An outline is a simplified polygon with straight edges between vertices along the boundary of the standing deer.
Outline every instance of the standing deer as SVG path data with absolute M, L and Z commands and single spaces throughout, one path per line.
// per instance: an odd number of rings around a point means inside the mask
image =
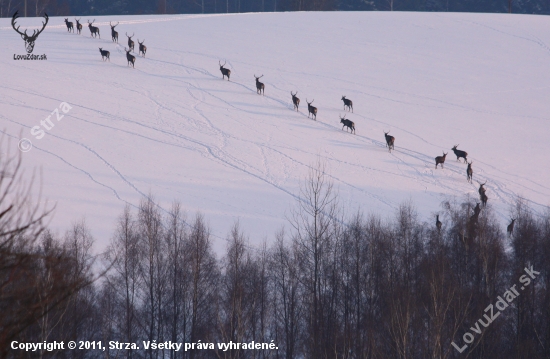
M 310 115 L 314 116 L 315 121 L 316 120 L 317 110 L 318 109 L 310 104 L 312 104 L 314 100 L 313 100 L 310 102 L 307 101 L 307 97 L 306 100 L 306 101 L 308 105 L 308 119 Z
M 387 132 L 383 131 L 385 135 L 386 144 L 388 148 L 390 153 L 391 153 L 391 150 L 394 149 L 394 144 L 395 138 L 392 136 L 388 135 L 390 131 Z
M 455 145 L 452 149 L 454 153 L 457 157 L 457 161 L 459 161 L 459 158 L 464 158 L 465 164 L 467 161 L 467 152 L 465 151 L 459 150 L 457 149 L 458 145 Z
M 135 35 L 133 32 L 132 36 L 128 36 L 126 32 L 126 36 L 128 37 L 128 44 L 129 50 L 134 51 L 134 41 L 130 39 Z
M 466 172 L 467 176 L 467 179 L 469 183 L 472 183 L 473 170 L 471 166 L 473 162 L 474 161 L 470 162 L 469 161 Z
M 350 109 L 353 113 L 353 102 L 351 100 L 347 99 L 346 100 L 346 96 L 342 96 L 341 100 L 343 100 L 344 104 L 344 111 L 346 107 L 348 107 L 348 111 L 350 111 Z
M 222 74 L 222 80 L 227 76 L 229 82 L 230 78 L 231 70 L 227 68 L 224 67 L 226 63 L 226 60 L 222 66 L 221 61 L 219 61 L 220 70 Z
M 447 153 L 443 152 L 443 156 L 439 156 L 435 157 L 435 168 L 437 169 L 438 164 L 441 164 L 441 168 L 444 168 L 443 165 L 445 161 Z
M 77 32 L 80 36 L 83 27 L 81 23 L 78 21 L 81 19 L 76 19 L 75 17 L 76 25 Z
M 260 77 L 256 77 L 254 73 L 255 80 L 256 78 L 256 83 L 257 93 L 260 94 L 263 92 L 265 95 L 265 87 L 263 83 L 258 80 L 262 77 L 263 77 L 263 73 Z
M 511 217 L 511 222 L 507 227 L 507 232 L 510 237 L 513 233 L 514 228 L 514 224 L 516 219 L 512 219 Z
M 436 227 L 439 233 L 441 231 L 442 223 L 439 219 L 439 215 L 436 215 Z
M 130 50 L 125 48 L 126 55 L 128 63 L 128 67 L 129 66 L 131 62 L 133 68 L 135 68 L 134 63 L 135 65 L 135 56 L 134 56 L 130 54 Z
M 344 127 L 348 127 L 346 129 L 347 132 L 349 127 L 352 133 L 356 133 L 355 132 L 354 122 L 350 120 L 346 119 L 345 118 L 345 114 L 344 117 L 341 117 L 340 115 L 341 123 L 343 124 L 342 131 Z
M 291 92 L 292 99 L 294 106 L 294 110 L 295 108 L 297 112 L 298 111 L 299 103 L 300 103 L 300 99 L 295 95 L 297 95 L 297 91 L 295 94 L 292 94 L 292 90 Z
M 101 52 L 102 60 L 105 61 L 108 59 L 110 63 L 110 52 L 102 49 L 103 48 L 99 48 L 100 54 Z
M 113 26 L 110 21 L 111 32 L 112 36 L 112 41 L 118 43 L 118 33 L 119 32 L 115 31 L 115 27 L 118 26 L 119 23 L 118 22 Z
M 67 27 L 68 32 L 70 32 L 72 29 L 73 34 L 74 32 L 73 22 L 69 22 L 67 17 L 66 19 L 65 17 L 65 20 L 64 20 Z
M 143 46 L 144 41 L 144 39 L 141 43 L 138 38 L 139 50 L 139 54 L 143 54 L 143 57 L 145 57 L 145 54 L 147 50 L 147 48 L 144 44 Z
M 88 26 L 91 33 L 91 37 L 94 37 L 99 36 L 100 39 L 100 32 L 98 27 L 93 26 L 93 24 L 95 21 L 95 19 L 90 23 L 88 19 Z
M 486 182 L 482 184 L 478 182 L 480 185 L 479 189 L 478 190 L 480 197 L 481 203 L 482 201 L 483 206 L 487 206 L 486 205 L 488 199 L 486 195 L 486 190 L 483 186 L 485 185 L 487 181 Z
M 27 29 L 23 32 L 19 31 L 20 26 L 16 27 L 16 20 L 19 16 L 17 10 L 16 13 L 13 15 L 11 23 L 13 28 L 21 37 L 25 42 L 25 47 L 28 54 L 32 53 L 35 45 L 35 42 L 38 36 L 45 28 L 49 20 L 48 14 L 44 13 L 45 22 L 43 22 L 43 27 L 39 30 L 33 30 L 33 34 L 30 36 L 27 35 Z

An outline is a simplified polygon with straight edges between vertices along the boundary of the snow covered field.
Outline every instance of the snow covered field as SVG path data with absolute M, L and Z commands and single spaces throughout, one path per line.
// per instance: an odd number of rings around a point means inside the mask
M 550 120 L 550 20 L 544 16 L 489 14 L 355 12 L 305 13 L 220 14 L 216 15 L 124 16 L 95 18 L 102 39 L 92 39 L 84 18 L 82 35 L 67 33 L 63 18 L 53 17 L 35 44 L 34 54 L 47 54 L 47 61 L 14 61 L 13 54 L 25 54 L 24 41 L 11 29 L 10 19 L 0 19 L 0 41 L 2 45 L 0 95 L 0 128 L 11 140 L 12 151 L 22 136 L 32 141 L 33 149 L 23 154 L 25 171 L 42 168 L 44 197 L 57 204 L 52 226 L 61 233 L 74 221 L 85 217 L 101 249 L 107 244 L 125 203 L 137 205 L 141 197 L 150 193 L 168 210 L 175 199 L 180 200 L 191 217 L 196 210 L 203 212 L 213 228 L 215 247 L 221 249 L 231 225 L 238 218 L 253 245 L 272 238 L 277 229 L 286 223 L 285 215 L 295 204 L 301 182 L 318 155 L 325 159 L 346 211 L 378 212 L 383 216 L 392 216 L 399 204 L 412 199 L 424 220 L 432 221 L 441 201 L 450 196 L 478 198 L 476 181 L 487 181 L 487 194 L 504 227 L 511 203 L 519 195 L 525 197 L 539 214 L 550 204 Z M 73 107 L 54 126 L 39 140 L 29 132 L 64 102 Z M 346 116 L 355 122 L 356 136 L 341 130 L 339 114 L 343 114 L 342 94 L 353 100 L 355 112 Z M 450 148 L 457 143 L 473 162 L 474 184 L 466 182 L 466 164 L 457 162 Z M 136 33 L 136 69 L 128 68 L 124 50 L 126 34 Z M 390 130 L 396 138 L 395 151 L 388 154 L 382 132 Z M 232 72 L 230 82 L 221 80 L 218 61 L 225 61 Z M 264 75 L 265 96 L 257 96 L 253 75 Z M 118 22 L 119 45 L 111 42 L 109 21 Z M 308 118 L 306 98 L 318 108 L 317 122 Z M 444 169 L 434 169 L 434 157 L 449 152 Z M 297 91 L 301 101 L 299 113 L 292 110 L 290 91 Z M 21 28 L 41 25 L 42 18 L 20 19 Z M 148 47 L 146 59 L 137 56 L 138 38 Z M 102 62 L 98 47 L 111 52 L 111 62 Z

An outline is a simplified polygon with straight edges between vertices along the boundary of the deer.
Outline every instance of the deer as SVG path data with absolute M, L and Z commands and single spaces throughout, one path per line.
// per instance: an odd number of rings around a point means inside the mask
M 74 32 L 73 22 L 69 22 L 67 17 L 66 19 L 65 17 L 65 20 L 64 20 L 67 27 L 67 31 L 70 32 L 72 30 L 73 34 Z
M 138 38 L 137 41 L 138 39 L 139 49 L 139 54 L 143 54 L 143 57 L 145 57 L 145 54 L 147 50 L 147 48 L 144 44 L 143 46 L 144 41 L 144 39 L 141 43 Z
M 80 35 L 83 27 L 81 23 L 79 21 L 81 20 L 75 18 L 76 24 L 77 33 Z
M 316 120 L 317 110 L 317 108 L 310 105 L 313 103 L 314 99 L 310 102 L 307 101 L 307 97 L 306 100 L 306 101 L 308 105 L 308 119 L 310 115 L 314 116 L 315 121 Z
M 104 50 L 101 48 L 99 48 L 100 54 L 101 52 L 102 60 L 105 61 L 108 59 L 110 63 L 110 52 L 106 50 Z
M 445 161 L 447 153 L 443 152 L 443 156 L 439 156 L 435 157 L 435 168 L 437 169 L 438 164 L 441 164 L 441 168 L 444 168 L 443 165 Z
M 454 153 L 457 157 L 457 161 L 459 161 L 459 158 L 464 158 L 465 164 L 467 161 L 467 152 L 460 150 L 457 149 L 458 145 L 455 145 L 452 149 Z
M 480 185 L 479 189 L 478 190 L 480 197 L 481 203 L 482 201 L 483 206 L 487 206 L 486 205 L 488 199 L 486 195 L 486 190 L 483 186 L 485 185 L 487 181 L 484 181 L 486 182 L 482 184 L 478 182 Z
M 128 46 L 129 50 L 134 51 L 134 41 L 130 39 L 135 35 L 133 32 L 132 36 L 128 36 L 126 32 L 126 36 L 128 37 Z
M 469 161 L 466 172 L 467 176 L 467 179 L 469 183 L 472 183 L 473 170 L 471 164 L 472 166 L 473 161 L 471 161 L 470 163 Z
M 118 43 L 118 33 L 119 32 L 115 31 L 115 27 L 118 26 L 119 23 L 118 22 L 113 26 L 110 21 L 111 32 L 112 36 L 112 41 Z
M 88 19 L 88 26 L 91 33 L 91 37 L 94 37 L 99 36 L 100 39 L 100 32 L 98 27 L 93 26 L 93 24 L 95 21 L 95 19 L 90 23 Z
M 299 103 L 300 103 L 300 99 L 295 95 L 297 95 L 297 91 L 294 95 L 291 90 L 290 94 L 291 92 L 292 99 L 294 106 L 294 110 L 295 108 L 297 112 L 298 111 Z
M 38 36 L 45 28 L 49 20 L 48 14 L 44 13 L 45 22 L 43 22 L 43 27 L 39 30 L 33 30 L 33 34 L 30 36 L 27 35 L 27 29 L 23 32 L 18 31 L 21 26 L 15 27 L 15 23 L 18 17 L 18 11 L 16 11 L 12 18 L 11 24 L 13 28 L 21 37 L 25 42 L 25 47 L 28 54 L 32 53 L 35 45 L 35 42 Z
M 231 70 L 227 68 L 224 67 L 226 63 L 226 60 L 222 66 L 221 61 L 219 61 L 220 70 L 222 74 L 222 80 L 227 76 L 229 82 L 230 78 Z
M 394 149 L 394 144 L 395 138 L 392 136 L 388 135 L 390 131 L 387 132 L 383 131 L 385 136 L 386 144 L 387 148 L 388 147 L 390 154 L 391 152 L 391 150 Z
M 441 231 L 442 223 L 439 219 L 439 215 L 436 215 L 436 227 L 439 233 Z
M 263 73 L 260 77 L 256 77 L 254 73 L 255 80 L 256 78 L 256 83 L 257 93 L 260 94 L 263 92 L 265 95 L 265 87 L 263 83 L 258 80 L 262 77 L 263 77 Z
M 349 128 L 350 129 L 352 133 L 356 133 L 355 132 L 354 122 L 348 119 L 345 119 L 345 113 L 343 118 L 340 116 L 341 123 L 343 124 L 342 131 L 344 127 L 348 127 L 346 129 L 347 132 Z
M 348 111 L 350 111 L 350 109 L 353 113 L 353 102 L 351 100 L 347 99 L 346 100 L 346 96 L 342 96 L 341 100 L 343 100 L 344 104 L 344 111 L 346 107 L 348 107 Z
M 516 219 L 509 218 L 511 219 L 511 222 L 510 223 L 507 227 L 507 232 L 510 237 L 513 233 L 515 221 Z
M 129 66 L 131 62 L 133 68 L 135 68 L 134 63 L 135 65 L 135 56 L 131 55 L 130 52 L 132 50 L 128 49 L 128 50 L 125 48 L 126 55 L 128 63 L 128 67 Z

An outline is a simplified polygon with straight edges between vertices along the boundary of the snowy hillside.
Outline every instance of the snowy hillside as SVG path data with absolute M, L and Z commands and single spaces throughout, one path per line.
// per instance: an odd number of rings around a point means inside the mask
M 547 17 L 498 14 L 335 12 L 111 17 L 95 18 L 102 39 L 91 38 L 85 20 L 82 35 L 68 33 L 62 18 L 53 17 L 36 42 L 34 54 L 47 54 L 47 61 L 14 61 L 13 54 L 25 54 L 24 41 L 11 29 L 10 19 L 0 19 L 1 45 L 0 124 L 15 149 L 21 136 L 30 140 L 34 148 L 24 154 L 25 171 L 42 168 L 44 197 L 57 205 L 52 225 L 61 232 L 84 215 L 100 246 L 107 244 L 117 219 L 125 204 L 137 205 L 141 197 L 150 193 L 168 210 L 173 200 L 179 199 L 190 215 L 200 209 L 212 225 L 216 248 L 221 248 L 232 223 L 238 218 L 254 245 L 270 239 L 285 222 L 285 214 L 295 205 L 300 183 L 318 154 L 325 159 L 346 211 L 376 212 L 389 217 L 402 202 L 412 200 L 425 220 L 432 221 L 441 201 L 449 196 L 477 196 L 478 181 L 486 182 L 488 198 L 503 224 L 508 220 L 510 205 L 519 194 L 527 199 L 534 210 L 542 213 L 550 202 L 550 171 L 547 158 L 550 147 L 550 22 Z M 339 114 L 344 115 L 342 95 L 353 100 L 354 111 L 346 117 L 355 122 L 356 136 L 341 130 Z M 466 164 L 457 162 L 451 146 L 467 151 L 475 172 L 473 185 L 466 181 Z M 59 122 L 52 116 L 54 127 L 46 131 L 40 123 L 64 102 L 72 106 Z M 127 34 L 135 33 L 135 70 L 128 67 L 124 50 Z M 119 45 L 111 43 L 109 21 L 118 22 Z M 396 137 L 394 153 L 385 148 L 383 130 Z M 231 81 L 223 81 L 217 61 L 222 60 L 231 71 Z M 17 19 L 22 28 L 41 25 L 41 18 Z M 257 95 L 253 75 L 262 76 L 266 96 Z M 308 118 L 306 98 L 318 108 L 317 122 Z M 435 169 L 434 157 L 449 152 L 444 169 Z M 299 112 L 294 111 L 289 91 L 297 91 L 301 101 Z M 146 58 L 138 57 L 138 39 L 148 47 Z M 98 47 L 110 51 L 111 62 L 102 62 Z M 32 126 L 41 126 L 45 137 L 38 139 L 31 133 Z

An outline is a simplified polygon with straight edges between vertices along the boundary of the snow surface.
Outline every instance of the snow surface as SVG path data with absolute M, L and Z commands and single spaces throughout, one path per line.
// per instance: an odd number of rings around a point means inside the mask
M 325 160 L 346 212 L 380 213 L 383 217 L 392 216 L 399 204 L 412 199 L 422 218 L 430 222 L 445 198 L 471 196 L 477 200 L 477 181 L 487 181 L 489 200 L 504 226 L 508 220 L 511 204 L 519 195 L 526 198 L 536 213 L 542 213 L 550 203 L 549 141 L 550 95 L 550 22 L 547 16 L 496 14 L 367 12 L 289 13 L 95 17 L 102 39 L 92 39 L 84 18 L 82 35 L 67 33 L 63 18 L 53 17 L 36 42 L 34 54 L 47 54 L 47 61 L 13 61 L 13 54 L 25 54 L 24 43 L 11 27 L 10 19 L 0 19 L 1 66 L 0 101 L 0 129 L 6 133 L 14 149 L 22 136 L 31 140 L 34 148 L 23 155 L 26 173 L 41 167 L 43 196 L 57 205 L 51 225 L 61 233 L 73 222 L 85 217 L 101 249 L 107 245 L 125 203 L 137 206 L 142 196 L 152 193 L 166 211 L 174 200 L 180 200 L 191 218 L 196 210 L 204 213 L 212 227 L 216 250 L 224 248 L 226 235 L 237 218 L 254 246 L 272 239 L 299 196 L 299 185 L 318 154 Z M 73 108 L 54 127 L 38 140 L 29 132 L 65 101 Z M 342 94 L 353 100 L 355 112 L 346 115 L 355 123 L 357 135 L 342 131 L 338 114 L 343 114 Z M 466 182 L 466 164 L 457 162 L 450 148 L 457 143 L 473 162 L 474 184 Z M 136 34 L 136 69 L 128 68 L 123 47 L 128 44 L 125 32 Z M 388 154 L 383 137 L 384 130 L 396 137 L 395 151 Z M 222 81 L 217 61 L 222 60 L 231 70 L 231 81 Z M 265 96 L 257 95 L 253 75 L 264 75 Z M 119 45 L 111 43 L 109 21 L 118 22 Z M 301 99 L 300 112 L 294 112 L 289 91 L 297 91 Z M 41 25 L 41 18 L 19 18 L 22 28 Z M 317 121 L 308 118 L 306 98 L 318 107 Z M 444 169 L 434 169 L 434 157 L 449 152 Z M 148 50 L 145 60 L 137 55 L 137 39 L 144 40 Z M 111 51 L 111 62 L 102 62 L 98 47 Z

